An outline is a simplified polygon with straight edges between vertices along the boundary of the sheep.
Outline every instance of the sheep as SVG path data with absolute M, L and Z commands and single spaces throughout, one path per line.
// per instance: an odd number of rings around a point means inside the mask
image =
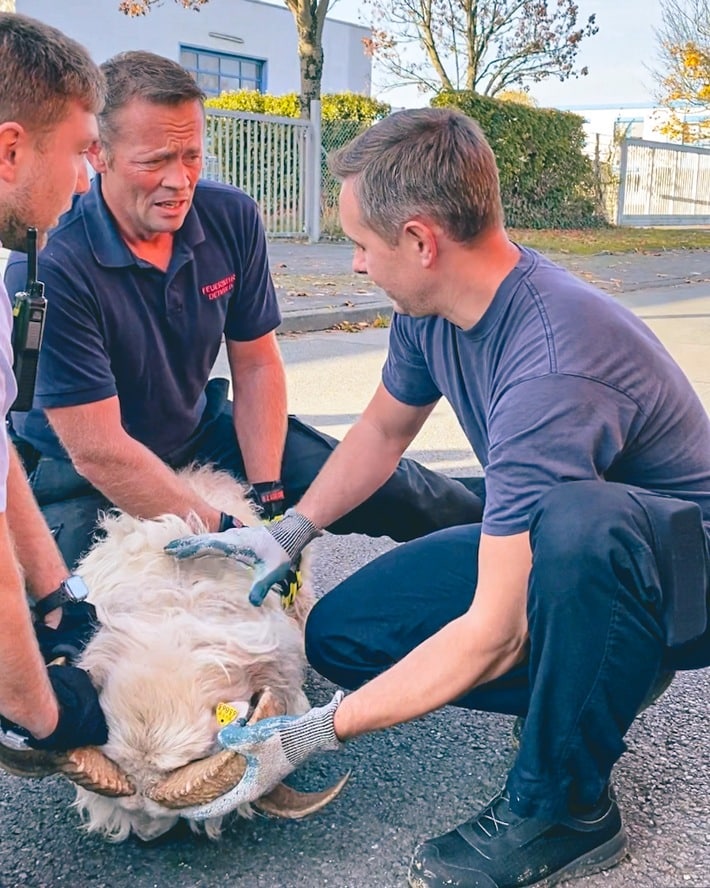
M 31 752 L 1 753 L 0 765 L 29 777 L 61 772 L 77 784 L 76 806 L 87 830 L 119 843 L 132 833 L 144 841 L 155 839 L 176 825 L 181 810 L 213 799 L 235 786 L 244 771 L 244 758 L 230 751 L 218 751 L 216 708 L 220 702 L 236 702 L 251 713 L 250 721 L 278 714 L 301 714 L 310 707 L 302 688 L 307 667 L 303 647 L 303 624 L 314 599 L 307 578 L 293 603 L 285 610 L 274 593 L 257 609 L 248 602 L 249 570 L 227 558 L 208 557 L 178 562 L 162 550 L 171 539 L 206 530 L 197 519 L 166 515 L 154 520 L 139 520 L 117 510 L 102 517 L 100 538 L 77 567 L 89 588 L 101 626 L 77 663 L 88 672 L 98 690 L 109 729 L 109 741 L 99 750 L 88 748 L 61 755 Z M 229 475 L 209 467 L 191 467 L 180 474 L 209 504 L 249 525 L 259 520 L 241 485 Z M 325 792 L 301 794 L 283 785 L 253 805 L 276 816 L 301 817 L 325 805 L 340 792 L 346 778 Z M 198 823 L 187 818 L 192 829 L 216 840 L 221 833 L 222 816 Z M 250 805 L 238 809 L 240 816 L 252 816 Z M 307 560 L 301 567 L 307 577 Z

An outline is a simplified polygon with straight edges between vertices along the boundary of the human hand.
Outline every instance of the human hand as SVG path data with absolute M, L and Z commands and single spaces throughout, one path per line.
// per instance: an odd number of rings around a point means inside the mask
M 211 553 L 222 554 L 254 569 L 254 578 L 248 600 L 255 606 L 261 605 L 270 588 L 286 578 L 291 567 L 309 541 L 321 532 L 308 518 L 293 510 L 288 510 L 282 519 L 267 526 L 245 527 L 218 533 L 190 536 L 171 541 L 164 550 L 178 559 L 195 557 Z
M 12 739 L 11 745 L 30 747 L 37 749 L 63 751 L 89 745 L 104 745 L 108 738 L 108 730 L 104 715 L 99 704 L 98 694 L 86 672 L 74 666 L 49 666 L 48 676 L 59 705 L 59 718 L 56 728 L 47 738 L 37 739 L 25 729 L 0 717 L 0 724 L 3 734 L 9 734 Z
M 35 634 L 45 663 L 49 663 L 59 657 L 66 657 L 68 665 L 74 665 L 81 653 L 100 627 L 94 606 L 85 600 L 65 602 L 62 605 L 62 617 L 56 628 L 52 628 L 40 620 L 35 620 L 34 625 Z
M 245 757 L 247 765 L 241 780 L 233 789 L 209 803 L 180 810 L 180 815 L 197 820 L 226 815 L 242 804 L 255 801 L 270 792 L 313 753 L 339 750 L 342 745 L 335 734 L 334 723 L 335 713 L 345 694 L 339 690 L 327 706 L 312 709 L 302 716 L 281 716 L 264 719 L 248 726 L 243 719 L 234 721 L 219 732 L 218 741 L 223 748 L 233 750 Z
M 289 571 L 291 562 L 289 555 L 276 540 L 265 526 L 257 526 L 232 529 L 225 532 L 190 536 L 171 541 L 165 547 L 165 551 L 179 559 L 193 558 L 213 553 L 221 554 L 247 566 L 254 568 L 254 577 L 249 596 L 249 601 L 256 606 L 260 606 L 272 585 L 285 578 Z

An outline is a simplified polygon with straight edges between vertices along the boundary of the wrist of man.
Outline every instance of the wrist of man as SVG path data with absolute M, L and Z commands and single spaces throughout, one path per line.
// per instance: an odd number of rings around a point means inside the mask
M 284 514 L 286 500 L 283 484 L 280 479 L 272 481 L 252 483 L 252 497 L 259 508 L 265 520 L 271 520 Z
M 89 591 L 81 577 L 76 574 L 71 574 L 61 581 L 58 587 L 47 595 L 35 601 L 32 609 L 35 622 L 43 622 L 50 626 L 54 624 L 54 628 L 60 623 L 62 613 L 61 609 L 66 604 L 74 603 L 85 600 Z
M 334 723 L 335 714 L 344 697 L 344 692 L 338 691 L 326 706 L 313 709 L 302 717 L 281 731 L 281 742 L 284 753 L 290 764 L 297 767 L 311 755 L 320 751 L 338 751 L 342 745 L 335 732 Z
M 269 525 L 267 530 L 290 557 L 293 562 L 310 541 L 323 532 L 304 515 L 293 509 L 288 509 L 282 519 Z

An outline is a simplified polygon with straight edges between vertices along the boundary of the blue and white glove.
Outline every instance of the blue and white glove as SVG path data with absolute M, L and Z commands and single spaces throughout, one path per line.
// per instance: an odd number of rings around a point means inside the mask
M 219 731 L 218 740 L 222 748 L 234 750 L 245 757 L 247 766 L 243 777 L 233 789 L 209 803 L 180 810 L 181 816 L 201 820 L 228 814 L 240 805 L 255 801 L 268 793 L 314 753 L 340 750 L 342 744 L 335 735 L 334 722 L 335 713 L 345 694 L 339 690 L 328 705 L 312 709 L 302 716 L 282 716 L 264 719 L 251 725 L 245 725 L 243 720 L 237 720 Z
M 254 606 L 261 606 L 270 588 L 285 579 L 291 567 L 307 544 L 322 532 L 307 517 L 289 508 L 282 519 L 267 526 L 245 527 L 236 528 L 222 532 L 191 536 L 173 540 L 165 546 L 165 551 L 179 559 L 191 558 L 209 554 L 222 554 L 254 569 L 254 578 L 248 599 Z

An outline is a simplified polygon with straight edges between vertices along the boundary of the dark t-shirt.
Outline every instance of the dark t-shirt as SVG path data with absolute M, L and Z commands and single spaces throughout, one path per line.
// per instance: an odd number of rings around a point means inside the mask
M 492 535 L 507 535 L 526 531 L 530 512 L 543 492 L 564 480 L 597 479 L 625 483 L 699 503 L 710 531 L 710 419 L 686 377 L 649 328 L 619 303 L 533 251 L 522 248 L 519 263 L 501 285 L 484 317 L 466 332 L 440 317 L 414 318 L 394 315 L 383 381 L 390 394 L 409 405 L 428 405 L 443 396 L 450 402 L 486 474 L 486 502 L 482 529 Z
M 176 462 L 199 423 L 205 404 L 204 390 L 224 335 L 230 341 L 251 341 L 275 329 L 281 319 L 268 265 L 266 241 L 257 206 L 243 191 L 219 183 L 199 181 L 191 208 L 181 229 L 175 235 L 172 259 L 166 273 L 134 255 L 122 239 L 101 194 L 99 176 L 88 193 L 82 196 L 54 231 L 39 258 L 39 277 L 45 284 L 48 307 L 33 410 L 28 414 L 13 414 L 14 429 L 44 454 L 57 457 L 65 455 L 40 408 L 82 405 L 118 395 L 125 431 L 167 462 Z M 25 256 L 18 254 L 9 258 L 5 279 L 10 292 L 23 285 L 26 274 Z

